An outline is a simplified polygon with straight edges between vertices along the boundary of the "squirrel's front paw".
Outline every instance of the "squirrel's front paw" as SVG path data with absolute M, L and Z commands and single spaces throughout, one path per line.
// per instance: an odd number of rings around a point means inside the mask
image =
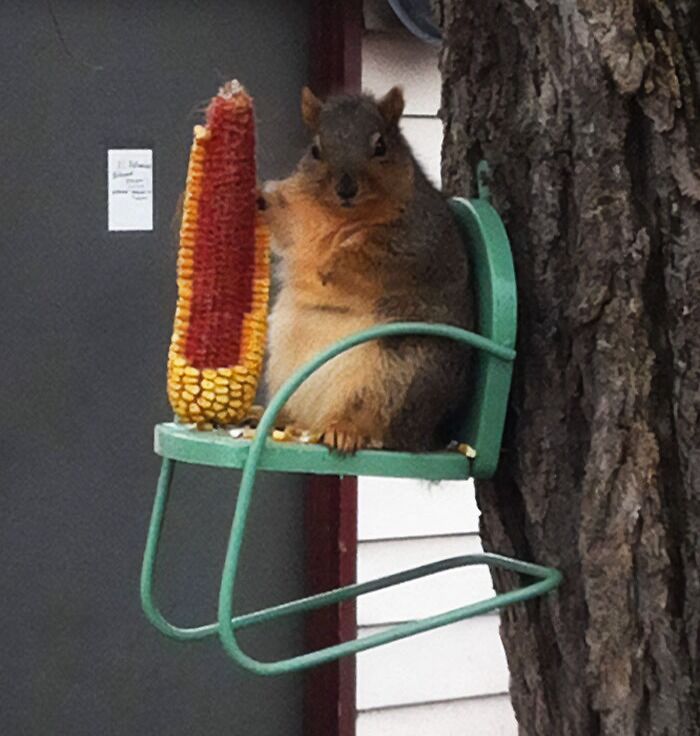
M 377 448 L 381 447 L 381 443 L 377 440 L 364 435 L 349 421 L 341 421 L 332 423 L 323 433 L 321 441 L 331 449 L 343 454 L 353 454 L 358 450 L 368 448 Z

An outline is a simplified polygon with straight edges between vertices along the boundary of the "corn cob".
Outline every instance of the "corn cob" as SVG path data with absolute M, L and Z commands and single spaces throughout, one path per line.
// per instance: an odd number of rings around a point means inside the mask
M 202 429 L 237 423 L 244 419 L 254 400 L 261 371 L 266 333 L 269 287 L 269 235 L 258 214 L 256 203 L 255 136 L 252 100 L 236 81 L 225 84 L 206 110 L 206 126 L 195 126 L 187 176 L 177 267 L 178 298 L 168 361 L 168 397 L 177 417 Z

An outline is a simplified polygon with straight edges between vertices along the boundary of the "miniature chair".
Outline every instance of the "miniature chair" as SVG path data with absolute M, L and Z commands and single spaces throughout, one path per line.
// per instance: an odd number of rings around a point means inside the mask
M 177 423 L 162 423 L 155 427 L 155 452 L 164 458 L 148 533 L 141 577 L 141 601 L 148 620 L 166 636 L 185 641 L 218 634 L 225 649 L 238 664 L 257 674 L 269 675 L 294 672 L 542 595 L 558 586 L 562 577 L 557 570 L 492 554 L 465 555 L 435 562 L 369 582 L 352 585 L 244 615 L 232 616 L 239 558 L 257 470 L 296 473 L 406 477 L 431 480 L 487 478 L 494 473 L 498 460 L 515 353 L 516 321 L 516 294 L 514 270 L 508 239 L 501 220 L 488 201 L 485 189 L 478 200 L 453 199 L 450 203 L 468 247 L 477 294 L 479 335 L 450 325 L 419 323 L 397 323 L 373 327 L 348 337 L 325 350 L 296 373 L 271 400 L 258 425 L 256 438 L 249 441 L 214 432 L 202 432 Z M 320 445 L 275 442 L 268 439 L 278 413 L 292 393 L 323 363 L 359 344 L 386 336 L 423 335 L 452 339 L 472 347 L 475 355 L 470 394 L 471 402 L 459 439 L 477 450 L 473 460 L 457 452 L 410 453 L 364 449 L 351 456 L 341 456 Z M 309 611 L 446 570 L 479 564 L 510 570 L 536 580 L 526 586 L 437 615 L 399 625 L 367 637 L 279 661 L 261 663 L 240 650 L 236 637 L 237 630 L 296 613 Z M 243 470 L 221 581 L 217 622 L 190 628 L 177 627 L 166 620 L 153 601 L 154 568 L 173 469 L 176 461 Z

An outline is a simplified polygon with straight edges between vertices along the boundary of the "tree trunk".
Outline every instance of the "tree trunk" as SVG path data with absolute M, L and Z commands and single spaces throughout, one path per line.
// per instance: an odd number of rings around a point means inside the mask
M 512 676 L 511 693 L 522 736 L 697 736 L 700 732 L 700 118 L 700 1 L 690 0 L 442 0 L 443 39 L 444 189 L 453 194 L 474 193 L 473 168 L 482 157 L 491 164 L 493 201 L 506 222 L 514 251 L 520 302 L 518 354 L 503 456 L 496 479 L 478 486 L 485 548 L 560 568 L 566 579 L 561 589 L 545 599 L 503 611 L 501 631 Z M 499 575 L 495 583 L 500 590 L 515 582 Z

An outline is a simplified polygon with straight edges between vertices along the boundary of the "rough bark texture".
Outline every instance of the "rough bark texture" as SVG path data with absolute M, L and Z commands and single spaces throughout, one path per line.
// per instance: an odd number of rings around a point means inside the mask
M 514 250 L 520 301 L 518 355 L 504 454 L 496 479 L 478 487 L 486 548 L 561 568 L 566 580 L 558 595 L 503 612 L 502 634 L 512 674 L 511 692 L 522 735 L 535 736 L 697 736 L 700 732 L 700 64 L 700 2 L 692 0 L 443 0 L 441 8 L 445 39 L 442 55 L 445 188 L 452 193 L 474 192 L 473 169 L 479 158 L 491 163 L 493 201 L 505 219 Z M 497 587 L 515 582 L 499 576 Z

